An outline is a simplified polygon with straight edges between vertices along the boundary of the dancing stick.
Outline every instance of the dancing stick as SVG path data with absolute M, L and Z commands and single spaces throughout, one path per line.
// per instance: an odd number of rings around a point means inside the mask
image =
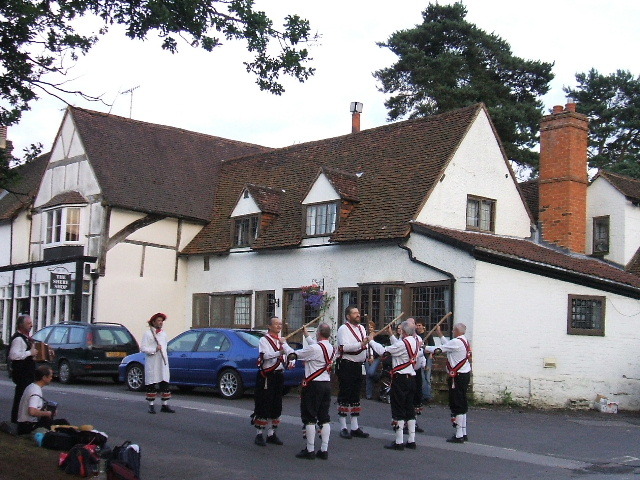
M 159 346 L 160 348 L 160 345 L 155 332 L 153 326 L 150 326 L 151 331 L 154 339 L 158 347 Z M 161 346 L 160 350 L 164 365 L 167 365 L 167 361 L 164 351 Z
M 452 312 L 449 312 L 427 333 L 424 337 L 425 340 L 434 333 L 437 328 L 452 315 Z
M 377 332 L 373 333 L 373 336 L 369 338 L 374 338 L 378 335 L 382 333 L 384 331 L 388 329 L 405 314 L 402 311 L 399 315 Z
M 293 332 L 284 337 L 284 341 L 292 337 L 298 333 L 302 331 L 307 327 L 320 320 L 320 319 L 324 317 L 322 315 L 315 318 L 311 321 L 301 327 Z

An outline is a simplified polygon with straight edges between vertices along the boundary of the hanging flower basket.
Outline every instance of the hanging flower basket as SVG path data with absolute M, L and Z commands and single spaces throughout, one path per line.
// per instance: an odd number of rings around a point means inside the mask
M 304 299 L 306 304 L 314 308 L 318 309 L 322 308 L 325 304 L 327 292 L 322 290 L 321 286 L 315 280 L 311 285 L 305 286 L 300 287 L 302 292 L 302 296 Z

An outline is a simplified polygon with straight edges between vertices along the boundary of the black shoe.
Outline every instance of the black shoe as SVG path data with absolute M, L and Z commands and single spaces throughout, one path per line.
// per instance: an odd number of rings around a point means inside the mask
M 175 413 L 175 410 L 170 407 L 167 405 L 162 405 L 160 411 L 166 413 Z
M 295 455 L 296 458 L 304 459 L 313 460 L 317 457 L 315 452 L 310 452 L 305 448 L 303 448 L 300 452 Z
M 266 446 L 266 443 L 264 438 L 262 434 L 258 434 L 255 438 L 254 443 L 259 446 Z
M 316 458 L 318 458 L 324 460 L 328 460 L 328 451 L 323 451 L 319 450 L 316 454 Z
M 408 442 L 405 444 L 405 448 L 415 450 L 417 447 L 415 442 Z
M 340 436 L 341 438 L 350 439 L 352 438 L 352 434 L 346 428 L 342 428 L 340 432 Z
M 463 435 L 463 439 L 465 442 L 468 441 L 468 437 L 465 433 L 465 435 Z
M 458 443 L 460 444 L 464 443 L 464 438 L 462 437 L 458 437 L 452 436 L 452 437 L 447 439 L 446 441 L 449 443 Z
M 363 432 L 361 428 L 357 428 L 359 429 L 353 430 L 352 429 L 350 433 L 352 437 L 364 438 L 368 438 L 370 434 Z
M 275 433 L 274 434 L 267 436 L 266 443 L 270 443 L 276 445 L 283 445 L 283 442 L 279 439 Z
M 405 447 L 404 444 L 398 444 L 394 442 L 389 444 L 384 445 L 384 448 L 387 449 L 400 451 L 404 450 Z
M 153 405 L 149 405 L 148 412 L 148 413 L 152 414 L 156 414 L 155 406 Z
M 415 432 L 418 433 L 424 433 L 424 429 L 420 427 L 417 424 L 415 427 Z

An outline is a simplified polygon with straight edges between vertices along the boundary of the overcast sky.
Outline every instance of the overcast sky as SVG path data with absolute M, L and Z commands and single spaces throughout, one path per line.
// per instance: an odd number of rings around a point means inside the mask
M 410 28 L 422 22 L 421 13 L 429 2 L 411 0 L 258 0 L 256 4 L 280 24 L 286 14 L 296 13 L 310 21 L 313 29 L 322 35 L 320 41 L 310 47 L 317 74 L 303 84 L 293 81 L 284 82 L 287 90 L 281 97 L 259 91 L 252 76 L 246 73 L 241 61 L 247 58 L 242 42 L 231 42 L 209 54 L 180 43 L 179 53 L 174 55 L 162 51 L 156 37 L 144 42 L 127 40 L 121 32 L 114 29 L 76 64 L 69 76 L 76 79 L 66 87 L 97 95 L 114 104 L 110 113 L 129 117 L 131 96 L 120 92 L 138 86 L 133 95 L 132 118 L 273 147 L 277 147 L 351 133 L 349 102 L 358 101 L 364 104 L 361 124 L 364 129 L 386 124 L 385 95 L 379 92 L 371 72 L 392 64 L 396 57 L 386 49 L 375 46 L 396 30 Z M 542 0 L 531 2 L 508 0 L 464 0 L 468 10 L 467 20 L 488 32 L 496 33 L 511 45 L 513 54 L 523 58 L 555 63 L 551 91 L 542 99 L 548 108 L 565 102 L 562 86 L 575 86 L 574 74 L 594 68 L 607 74 L 623 68 L 640 75 L 640 3 L 635 0 Z M 66 104 L 44 94 L 23 117 L 19 124 L 9 128 L 9 137 L 15 144 L 14 156 L 21 157 L 24 146 L 40 141 L 48 151 L 54 139 Z M 69 96 L 68 101 L 77 106 L 107 112 L 111 107 Z

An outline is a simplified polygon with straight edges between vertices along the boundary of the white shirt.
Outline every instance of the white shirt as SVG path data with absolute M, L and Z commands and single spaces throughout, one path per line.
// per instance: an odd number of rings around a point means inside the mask
M 437 349 L 439 349 L 447 355 L 447 360 L 451 367 L 455 367 L 458 363 L 467 358 L 467 351 L 465 345 L 461 339 L 464 339 L 465 342 L 469 343 L 464 335 L 448 340 L 444 336 L 440 337 L 441 345 L 437 347 L 435 346 L 426 346 L 425 351 L 432 353 Z M 460 373 L 467 373 L 471 371 L 471 365 L 469 361 L 466 361 L 457 372 Z
M 387 352 L 392 355 L 392 363 L 394 369 L 400 365 L 410 362 L 410 356 L 405 342 L 392 336 L 390 339 L 392 342 L 390 346 L 385 347 L 373 340 L 369 344 L 379 356 Z M 419 358 L 420 356 L 425 357 L 419 347 L 419 343 L 416 337 L 412 336 L 408 336 L 403 338 L 408 342 L 412 352 Z M 413 364 L 409 363 L 407 366 L 396 372 L 396 373 L 401 374 L 415 375 L 415 369 Z
M 32 355 L 32 351 L 27 349 L 27 344 L 22 336 L 17 336 L 11 343 L 10 347 L 9 356 L 9 360 L 16 361 L 23 360 L 28 357 Z
M 30 422 L 37 423 L 38 418 L 29 415 L 29 408 L 31 407 L 41 409 L 44 402 L 42 396 L 42 389 L 37 383 L 30 383 L 25 390 L 21 398 L 19 405 L 17 421 L 20 422 Z
M 295 351 L 285 342 L 287 341 L 279 337 L 274 337 L 267 333 L 266 335 L 260 338 L 258 348 L 263 360 L 262 369 L 268 369 L 277 363 L 279 357 L 284 356 L 279 351 L 281 345 L 284 349 L 284 355 L 285 357 L 275 370 L 276 371 L 283 371 L 284 367 L 283 363 L 286 363 L 286 356 Z M 275 350 L 271 342 L 277 347 Z
M 167 337 L 164 329 L 156 333 L 157 344 L 150 327 L 145 332 L 142 339 L 140 350 L 146 354 L 145 365 L 145 385 L 158 383 L 162 381 L 170 382 L 170 372 L 167 353 Z M 156 351 L 157 345 L 162 346 L 162 351 Z
M 367 356 L 367 348 L 362 349 L 361 341 L 367 337 L 366 329 L 360 324 L 352 325 L 354 324 L 346 323 L 339 327 L 337 334 L 337 343 L 342 349 L 342 358 L 358 363 L 361 363 L 365 361 Z
M 416 362 L 414 365 L 414 370 L 418 371 L 420 369 L 426 367 L 426 358 L 422 350 L 423 345 L 423 341 L 418 335 L 414 335 L 418 343 L 418 348 L 421 349 Z M 397 340 L 393 334 L 390 338 L 390 342 L 393 343 Z
M 299 360 L 305 361 L 305 379 L 322 368 L 326 367 L 326 361 L 322 347 L 318 344 L 322 343 L 325 347 L 329 358 L 332 358 L 334 349 L 328 340 L 323 340 L 318 342 L 310 337 L 307 337 L 307 345 L 302 349 L 295 351 Z M 325 371 L 312 381 L 330 381 L 330 373 Z

